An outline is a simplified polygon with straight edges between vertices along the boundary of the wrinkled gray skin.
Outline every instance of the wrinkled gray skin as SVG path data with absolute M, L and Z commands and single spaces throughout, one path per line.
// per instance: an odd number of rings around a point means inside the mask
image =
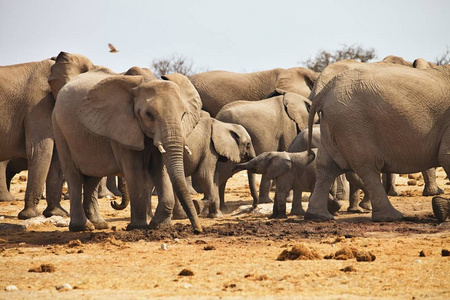
M 362 63 L 352 60 L 343 60 L 330 65 L 321 73 L 314 86 L 309 97 L 313 102 L 315 98 L 326 85 L 331 80 L 336 76 L 352 68 L 357 68 L 358 66 L 368 64 L 366 63 Z M 382 61 L 374 63 L 370 63 L 370 65 L 398 65 L 420 69 L 426 69 L 436 66 L 421 58 L 417 59 L 412 63 L 400 57 L 391 55 L 383 59 Z M 429 196 L 442 194 L 443 190 L 438 187 L 436 180 L 436 172 L 435 168 L 430 168 L 422 172 L 425 183 L 423 193 L 424 196 Z M 399 195 L 395 188 L 395 174 L 389 174 L 389 182 L 385 181 L 389 184 L 390 188 L 388 195 L 395 196 Z M 355 197 L 359 190 L 351 190 L 351 197 Z M 369 203 L 365 201 L 364 203 Z
M 196 74 L 188 78 L 199 92 L 203 105 L 203 110 L 209 112 L 212 117 L 215 117 L 221 108 L 227 104 L 239 100 L 256 101 L 269 98 L 273 96 L 276 89 L 292 92 L 303 96 L 308 97 L 316 79 L 320 74 L 305 68 L 297 67 L 286 69 L 278 68 L 259 72 L 249 73 L 236 73 L 224 71 L 212 71 Z
M 51 120 L 51 115 L 55 102 L 47 81 L 50 75 L 50 70 L 55 61 L 49 59 L 40 61 L 0 67 L 0 135 L 2 139 L 0 147 L 0 162 L 18 158 L 27 159 L 29 168 L 27 184 L 25 195 L 25 207 L 18 215 L 19 219 L 26 219 L 40 215 L 36 208 L 42 194 L 45 182 L 47 190 L 47 207 L 42 214 L 47 217 L 55 215 L 68 216 L 67 212 L 60 206 L 60 197 L 62 182 L 58 158 L 54 151 L 54 141 Z M 2 185 L 6 184 L 3 176 Z
M 316 112 L 321 114 L 321 140 L 317 156 L 317 181 L 304 219 L 313 220 L 333 219 L 326 209 L 327 198 L 326 194 L 335 177 L 347 171 L 353 170 L 363 180 L 372 202 L 372 221 L 392 221 L 401 219 L 403 215 L 392 206 L 379 179 L 379 174 L 383 172 L 396 173 L 412 173 L 442 165 L 446 172 L 450 172 L 450 159 L 447 154 L 450 150 L 450 67 L 443 66 L 422 70 L 405 66 L 379 63 L 381 64 L 362 64 L 341 73 L 333 78 L 315 98 L 310 112 L 309 129 L 313 124 L 313 118 Z
M 10 184 L 13 177 L 17 174 L 24 170 L 28 170 L 28 164 L 26 159 L 22 158 L 18 158 L 8 161 L 0 162 L 0 201 L 11 201 L 15 200 L 14 196 L 9 192 L 10 188 Z
M 234 169 L 234 171 L 249 170 L 252 172 L 260 174 L 269 179 L 277 180 L 274 204 L 272 218 L 286 218 L 286 203 L 289 192 L 293 189 L 295 193 L 303 191 L 312 192 L 316 179 L 316 166 L 314 162 L 308 162 L 308 158 L 307 151 L 297 153 L 281 152 L 264 152 L 248 162 L 239 164 Z M 339 210 L 341 206 L 338 201 L 329 193 L 328 204 L 328 209 L 331 215 Z M 296 209 L 303 210 L 300 203 Z M 312 151 L 315 152 L 314 148 Z
M 219 160 L 227 159 L 235 164 L 255 157 L 255 152 L 249 135 L 243 126 L 236 124 L 231 124 L 222 122 L 208 116 L 209 117 L 202 117 L 197 125 L 186 138 L 186 144 L 193 154 L 185 154 L 184 158 L 185 176 L 191 176 L 197 182 L 198 182 L 204 193 L 206 206 L 208 209 L 208 217 L 215 218 L 223 215 L 220 209 L 218 176 L 217 169 L 217 164 Z M 174 210 L 174 219 L 180 219 L 187 218 L 183 210 L 177 209 L 178 199 L 176 199 L 176 207 Z
M 353 212 L 357 213 L 362 212 L 366 212 L 366 210 L 371 210 L 371 206 L 367 191 L 365 190 L 361 179 L 353 172 L 346 172 L 345 175 L 350 184 L 349 206 L 347 210 L 349 212 Z M 288 148 L 288 152 L 302 152 L 308 150 L 308 137 L 309 131 L 308 128 L 300 132 Z M 294 195 L 291 214 L 296 215 L 304 215 L 305 211 L 301 207 L 302 190 L 298 190 Z M 313 128 L 311 144 L 311 148 L 318 148 L 320 144 L 320 124 L 314 124 Z M 360 199 L 359 190 L 362 189 L 365 193 L 362 202 Z M 337 185 L 336 182 L 339 176 L 334 183 L 332 189 L 332 195 L 336 194 L 333 188 Z
M 167 75 L 164 80 L 158 80 L 136 67 L 136 76 L 114 74 L 108 69 L 94 66 L 86 57 L 61 52 L 57 58 L 49 82 L 57 99 L 52 117 L 56 145 L 60 154 L 62 167 L 71 193 L 69 230 L 74 231 L 108 228 L 107 224 L 98 211 L 98 204 L 94 192 L 102 176 L 121 175 L 126 180 L 131 204 L 131 221 L 126 229 L 147 228 L 147 204 L 153 185 L 157 187 L 159 194 L 159 201 L 155 214 L 150 223 L 150 228 L 159 228 L 170 225 L 174 200 L 173 191 L 177 194 L 193 226 L 195 233 L 202 230 L 186 185 L 183 165 L 184 145 L 184 136 L 193 129 L 199 120 L 201 102 L 197 92 L 187 78 L 180 74 Z M 88 69 L 87 73 L 79 74 L 79 69 Z
M 293 140 L 297 135 L 299 131 L 306 127 L 308 115 L 308 110 L 311 102 L 304 97 L 293 93 L 278 91 L 283 94 L 271 98 L 258 101 L 236 101 L 226 105 L 222 109 L 216 116 L 217 119 L 228 123 L 234 123 L 242 125 L 250 135 L 257 156 L 263 152 L 276 151 L 285 151 Z M 254 201 L 261 203 L 273 202 L 269 199 L 270 180 L 261 180 L 259 200 L 256 191 L 256 187 L 254 176 L 249 173 L 249 177 L 250 187 Z M 221 204 L 224 208 L 224 192 L 227 180 L 233 175 L 233 170 L 234 164 L 219 162 L 218 166 L 220 177 L 220 194 Z

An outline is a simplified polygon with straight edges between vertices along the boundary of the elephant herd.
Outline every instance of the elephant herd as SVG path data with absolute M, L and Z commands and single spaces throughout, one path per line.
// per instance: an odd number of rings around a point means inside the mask
M 352 195 L 350 208 L 358 211 L 372 208 L 373 221 L 393 221 L 403 217 L 389 202 L 386 191 L 393 185 L 390 179 L 384 188 L 379 174 L 423 172 L 426 183 L 424 195 L 437 195 L 442 193 L 435 181 L 435 167 L 442 166 L 446 172 L 450 172 L 450 66 L 436 66 L 421 59 L 411 63 L 392 55 L 377 63 L 363 63 L 347 60 L 330 65 L 321 74 L 299 67 L 242 74 L 223 71 L 204 72 L 188 77 L 181 74 L 167 74 L 158 80 L 149 69 L 134 67 L 121 74 L 93 64 L 86 56 L 61 52 L 57 57 L 37 62 L 0 67 L 0 129 L 2 140 L 0 147 L 0 201 L 8 200 L 6 182 L 15 172 L 29 168 L 24 208 L 17 217 L 24 219 L 38 216 L 37 203 L 42 196 L 45 182 L 47 206 L 43 215 L 69 215 L 60 204 L 62 185 L 66 179 L 70 192 L 70 231 L 78 231 L 107 228 L 108 224 L 99 213 L 97 198 L 99 184 L 103 177 L 122 176 L 125 182 L 124 199 L 130 202 L 131 220 L 126 229 L 159 228 L 170 226 L 172 218 L 182 216 L 189 218 L 195 232 L 203 232 L 198 215 L 206 210 L 209 217 L 220 217 L 225 206 L 224 192 L 227 180 L 237 171 L 248 170 L 250 188 L 255 204 L 272 201 L 268 196 L 272 180 L 276 180 L 276 191 L 272 218 L 286 217 L 286 200 L 290 190 L 294 190 L 292 214 L 303 215 L 308 220 L 330 220 L 340 207 L 332 188 L 336 178 L 345 173 L 351 184 Z M 450 214 L 450 200 L 435 196 L 433 209 L 440 222 Z M 185 176 L 191 176 L 204 192 L 204 201 L 192 201 Z M 301 206 L 301 191 L 312 192 L 306 213 Z M 152 190 L 156 188 L 159 202 L 153 215 L 151 204 Z M 366 198 L 360 203 L 355 195 L 358 188 L 364 189 Z M 256 190 L 255 173 L 262 174 L 259 196 Z

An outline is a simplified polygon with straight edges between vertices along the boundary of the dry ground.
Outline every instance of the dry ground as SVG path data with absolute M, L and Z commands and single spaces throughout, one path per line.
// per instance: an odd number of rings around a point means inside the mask
M 175 221 L 172 229 L 164 231 L 123 231 L 129 219 L 129 210 L 115 211 L 110 207 L 108 198 L 100 200 L 102 214 L 110 224 L 110 230 L 76 233 L 69 232 L 67 227 L 58 227 L 51 223 L 42 223 L 26 227 L 27 222 L 17 220 L 17 214 L 23 207 L 23 200 L 0 204 L 0 299 L 47 298 L 69 298 L 82 297 L 86 299 L 127 298 L 132 299 L 153 298 L 248 298 L 269 299 L 273 298 L 342 299 L 380 298 L 387 299 L 450 299 L 450 258 L 441 256 L 442 249 L 450 250 L 450 221 L 437 225 L 431 209 L 431 197 L 421 197 L 423 181 L 418 180 L 418 185 L 408 186 L 404 177 L 397 180 L 397 186 L 402 193 L 401 197 L 391 197 L 392 204 L 407 216 L 406 221 L 389 223 L 372 223 L 369 214 L 349 214 L 343 211 L 335 221 L 321 223 L 307 222 L 301 217 L 290 217 L 285 220 L 268 220 L 268 214 L 254 212 L 235 215 L 227 214 L 221 219 L 201 219 L 206 233 L 194 236 L 188 221 Z M 228 185 L 226 198 L 231 211 L 251 203 L 245 175 L 238 172 Z M 277 257 L 285 250 L 290 250 L 296 244 L 302 244 L 320 255 L 320 259 L 278 261 Z M 354 257 L 343 260 L 322 258 L 345 247 L 372 253 L 377 258 L 371 262 L 358 262 Z M 11 189 L 17 199 L 23 199 L 25 182 L 16 175 Z M 450 187 L 443 171 L 439 168 L 439 184 L 450 196 Z M 52 264 L 55 272 L 28 272 L 33 268 L 38 268 L 43 264 Z M 74 289 L 57 291 L 55 287 L 69 283 Z M 7 285 L 16 285 L 19 291 L 10 292 L 4 291 Z M 183 268 L 192 271 L 192 276 L 179 276 Z M 42 211 L 46 205 L 43 199 L 39 206 Z M 63 201 L 63 206 L 68 209 L 69 201 Z M 424 257 L 418 256 L 421 251 L 426 252 Z M 348 266 L 349 272 L 343 271 Z

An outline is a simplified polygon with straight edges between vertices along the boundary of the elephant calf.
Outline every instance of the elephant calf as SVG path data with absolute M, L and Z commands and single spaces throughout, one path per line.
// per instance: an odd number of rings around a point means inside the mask
M 234 169 L 234 171 L 248 170 L 255 173 L 261 174 L 264 179 L 276 179 L 277 181 L 275 197 L 272 218 L 286 218 L 286 200 L 290 190 L 294 189 L 294 194 L 299 191 L 305 191 L 312 192 L 316 181 L 316 165 L 314 160 L 308 164 L 308 156 L 306 151 L 298 153 L 278 152 L 264 152 L 248 162 L 239 164 Z M 329 193 L 328 211 L 332 214 L 337 212 L 341 206 L 337 200 Z M 304 212 L 300 202 L 293 203 L 292 210 L 297 210 Z M 299 207 L 294 207 L 295 204 Z
M 228 160 L 236 164 L 251 159 L 255 157 L 255 151 L 252 144 L 250 136 L 244 127 L 240 125 L 222 122 L 210 117 L 202 117 L 194 129 L 186 138 L 186 144 L 192 153 L 184 156 L 185 176 L 192 176 L 194 181 L 198 182 L 202 189 L 207 200 L 209 200 L 209 210 L 208 217 L 219 217 L 223 214 L 220 209 L 219 188 L 219 176 L 217 168 L 218 161 L 224 161 Z M 174 214 L 181 210 L 175 209 Z

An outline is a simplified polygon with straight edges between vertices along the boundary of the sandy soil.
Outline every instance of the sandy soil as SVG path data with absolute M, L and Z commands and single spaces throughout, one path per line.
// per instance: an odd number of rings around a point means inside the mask
M 129 209 L 114 212 L 106 198 L 100 200 L 102 214 L 110 224 L 110 229 L 90 232 L 71 233 L 66 226 L 69 218 L 46 223 L 17 220 L 17 214 L 23 207 L 23 201 L 0 203 L 0 260 L 2 268 L 0 279 L 0 299 L 47 298 L 69 298 L 82 297 L 86 299 L 127 298 L 132 299 L 153 298 L 201 298 L 316 299 L 425 299 L 450 299 L 450 258 L 442 255 L 442 249 L 450 250 L 450 221 L 437 225 L 431 209 L 431 197 L 422 197 L 423 181 L 419 179 L 416 185 L 408 186 L 406 177 L 398 178 L 397 185 L 403 196 L 391 198 L 392 204 L 406 215 L 405 221 L 389 223 L 372 223 L 369 214 L 350 214 L 345 211 L 347 203 L 335 221 L 319 223 L 304 221 L 302 217 L 290 217 L 285 220 L 268 220 L 270 205 L 263 205 L 260 210 L 248 213 L 240 206 L 252 204 L 245 173 L 237 173 L 228 185 L 226 198 L 231 212 L 220 219 L 201 218 L 205 231 L 202 235 L 194 235 L 187 221 L 176 221 L 169 231 L 124 231 L 129 218 Z M 24 171 L 13 180 L 12 192 L 20 201 L 24 196 L 25 182 L 18 177 L 27 175 Z M 438 169 L 438 183 L 449 196 L 450 187 L 443 171 Z M 284 252 L 284 257 L 294 258 L 301 254 L 300 260 L 276 260 Z M 19 290 L 8 292 L 4 288 L 14 284 Z M 358 261 L 354 256 L 372 258 L 373 261 Z M 56 289 L 67 283 L 74 289 Z M 39 206 L 42 211 L 46 207 L 43 199 Z M 63 201 L 63 206 L 68 209 L 70 201 Z M 304 252 L 299 253 L 300 245 L 304 246 Z M 193 195 L 198 200 L 202 195 Z

